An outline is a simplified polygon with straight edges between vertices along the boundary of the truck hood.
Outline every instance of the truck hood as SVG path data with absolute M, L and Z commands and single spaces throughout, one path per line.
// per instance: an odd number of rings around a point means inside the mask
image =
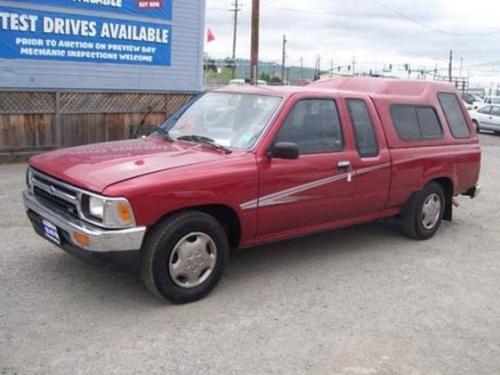
M 99 193 L 103 192 L 106 187 L 125 180 L 160 171 L 220 160 L 231 156 L 206 146 L 182 142 L 169 142 L 160 138 L 150 137 L 143 139 L 103 143 L 58 150 L 35 156 L 29 162 L 32 167 L 55 178 L 76 186 Z

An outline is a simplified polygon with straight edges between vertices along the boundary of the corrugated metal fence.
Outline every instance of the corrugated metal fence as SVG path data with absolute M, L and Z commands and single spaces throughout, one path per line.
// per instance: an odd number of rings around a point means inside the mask
M 153 111 L 147 118 L 145 125 L 151 127 L 158 125 L 189 99 L 192 94 L 180 93 L 122 93 L 82 92 L 16 92 L 0 91 L 0 155 L 31 153 L 63 147 L 131 138 L 135 129 L 150 107 Z

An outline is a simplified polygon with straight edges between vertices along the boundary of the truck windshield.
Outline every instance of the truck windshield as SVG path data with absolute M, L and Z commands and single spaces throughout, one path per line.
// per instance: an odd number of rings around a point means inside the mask
M 209 92 L 195 99 L 186 107 L 182 108 L 161 126 L 162 131 L 168 131 L 169 136 L 174 139 L 194 139 L 202 137 L 213 140 L 215 144 L 241 150 L 247 150 L 252 148 L 267 124 L 275 113 L 282 99 L 281 97 L 249 94 L 235 93 Z

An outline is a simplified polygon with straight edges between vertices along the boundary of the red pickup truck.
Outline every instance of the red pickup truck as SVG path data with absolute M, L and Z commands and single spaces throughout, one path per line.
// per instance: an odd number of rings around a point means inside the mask
M 388 217 L 399 217 L 403 232 L 415 239 L 428 239 L 434 235 L 443 219 L 451 220 L 454 197 L 460 194 L 477 197 L 481 152 L 476 133 L 455 88 L 445 83 L 359 78 L 346 78 L 312 84 L 305 87 L 232 87 L 208 92 L 194 98 L 146 138 L 58 150 L 33 157 L 29 163 L 24 201 L 27 213 L 37 233 L 70 252 L 141 251 L 141 274 L 146 287 L 155 294 L 178 304 L 200 299 L 211 291 L 220 279 L 230 248 L 242 248 Z

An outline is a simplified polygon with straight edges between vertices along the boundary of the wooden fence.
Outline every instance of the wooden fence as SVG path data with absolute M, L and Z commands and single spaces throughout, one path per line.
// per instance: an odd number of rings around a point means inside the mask
M 29 154 L 52 149 L 91 143 L 131 138 L 137 126 L 148 110 L 152 107 L 152 112 L 146 119 L 145 126 L 150 128 L 161 123 L 190 98 L 193 94 L 181 93 L 119 93 L 87 92 L 16 92 L 0 91 L 0 156 L 10 155 Z

